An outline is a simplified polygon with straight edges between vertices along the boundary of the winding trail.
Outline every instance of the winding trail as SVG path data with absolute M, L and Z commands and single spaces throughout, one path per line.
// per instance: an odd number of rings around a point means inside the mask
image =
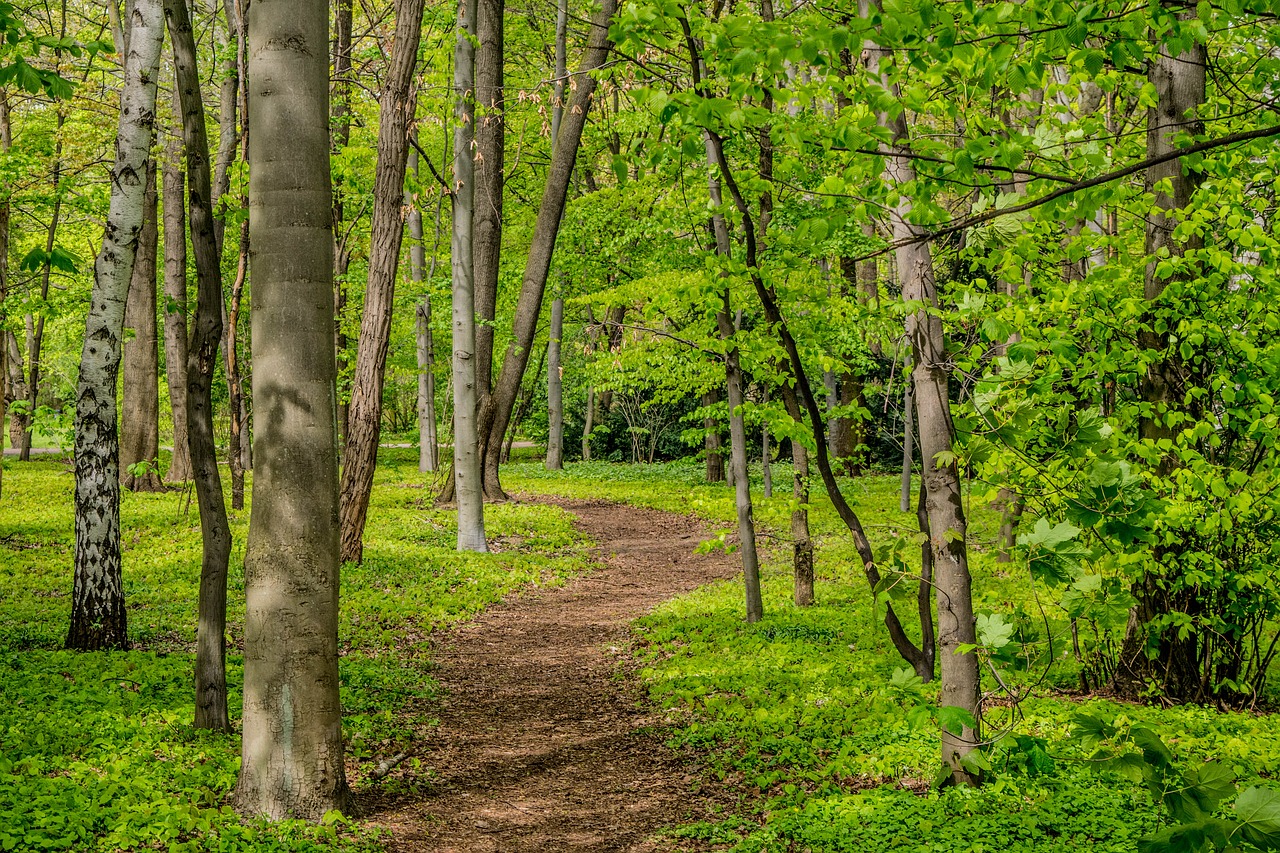
M 695 546 L 711 534 L 697 521 L 683 516 L 605 502 L 538 497 L 532 500 L 561 506 L 576 516 L 578 529 L 598 542 L 598 569 L 561 587 L 512 595 L 468 622 L 442 634 L 435 647 L 436 676 L 443 687 L 439 726 L 417 754 L 423 764 L 420 778 L 405 770 L 396 776 L 422 785 L 426 795 L 382 803 L 367 817 L 390 832 L 389 849 L 398 853 L 532 853 L 630 851 L 638 853 L 665 849 L 651 837 L 660 828 L 706 817 L 709 802 L 726 795 L 708 790 L 693 793 L 697 770 L 663 744 L 662 716 L 645 707 L 636 680 L 616 677 L 626 662 L 627 625 L 665 599 L 738 572 L 737 562 L 722 552 L 697 556 Z

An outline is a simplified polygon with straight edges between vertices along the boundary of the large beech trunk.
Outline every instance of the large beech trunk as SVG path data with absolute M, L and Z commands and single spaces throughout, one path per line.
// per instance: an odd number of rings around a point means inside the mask
M 538 213 L 515 313 L 512 340 L 505 353 L 502 368 L 491 396 L 481 411 L 479 429 L 482 442 L 485 495 L 495 499 L 505 498 L 498 472 L 503 440 L 507 431 L 531 353 L 551 262 L 572 174 L 596 83 L 591 73 L 603 65 L 609 51 L 608 27 L 617 6 L 616 0 L 603 0 L 602 9 L 593 20 L 574 95 L 562 120 Z
M 348 417 L 339 506 L 341 555 L 342 562 L 361 562 L 363 554 L 363 535 L 376 464 L 382 413 L 382 396 L 404 222 L 402 215 L 409 140 L 416 101 L 412 86 L 425 0 L 397 0 L 391 64 L 380 100 L 378 148 L 371 229 L 369 268 Z
M 164 313 L 164 345 L 167 383 L 169 391 L 173 426 L 173 449 L 171 461 L 165 475 L 165 481 L 172 483 L 189 481 L 193 476 L 188 444 L 186 386 L 188 349 L 187 328 L 187 221 L 185 211 L 185 172 L 182 162 L 182 142 L 176 136 L 167 147 L 162 177 L 162 200 L 164 232 L 164 291 L 166 302 Z
M 327 3 L 323 0 L 295 0 L 289 3 L 257 2 L 250 7 L 248 33 L 250 208 L 254 282 L 252 324 L 255 484 L 245 565 L 246 586 L 243 757 L 235 797 L 242 815 L 315 820 L 347 804 L 339 696 L 337 632 L 339 577 L 337 513 L 336 364 L 333 341 L 332 215 L 328 134 Z
M 188 189 L 191 237 L 197 275 L 197 304 L 188 354 L 186 395 L 188 446 L 201 521 L 202 547 L 195 675 L 195 727 L 226 731 L 229 727 L 225 665 L 226 592 L 231 539 L 215 448 L 211 391 L 222 328 L 222 279 L 216 236 L 205 119 L 192 26 L 184 0 L 164 0 L 173 48 L 176 84 L 182 116 L 183 136 L 189 182 Z
M 940 706 L 959 708 L 973 717 L 974 723 L 955 734 L 945 727 L 941 727 L 942 757 L 956 783 L 974 784 L 980 779 L 962 764 L 964 757 L 979 746 L 980 678 L 978 657 L 971 649 L 977 644 L 966 546 L 967 526 L 958 467 L 953 452 L 953 431 L 948 390 L 949 376 L 944 331 L 940 316 L 931 251 L 928 242 L 918 242 L 922 230 L 909 221 L 913 203 L 905 194 L 889 213 L 893 239 L 899 244 L 895 257 L 905 302 L 923 306 L 907 318 L 906 331 L 912 347 L 913 367 L 911 378 L 914 393 L 921 460 L 927 522 L 936 597 L 940 674 Z M 899 188 L 915 182 L 910 139 L 905 112 L 879 114 L 879 124 L 889 132 L 891 141 L 883 144 L 888 180 Z M 863 52 L 871 76 L 880 76 L 880 62 L 887 52 L 869 40 Z M 884 78 L 885 89 L 897 97 L 897 86 Z M 860 0 L 864 17 L 870 10 L 871 2 Z
M 159 59 L 165 27 L 160 0 L 133 0 L 130 45 L 126 56 L 108 216 L 102 248 L 96 260 L 76 395 L 75 434 L 75 563 L 71 620 L 66 645 L 72 649 L 87 650 L 128 647 L 121 564 L 119 457 L 116 390 L 127 293 L 143 223 L 147 164 L 153 136 Z
M 125 328 L 134 332 L 123 344 L 122 420 L 120 461 L 122 486 L 128 490 L 151 492 L 164 490 L 157 466 L 159 451 L 159 357 L 156 310 L 158 240 L 159 236 L 155 162 L 148 163 L 144 204 L 144 226 L 140 236 L 125 308 Z M 135 474 L 128 469 L 140 463 L 149 463 L 141 473 Z
M 453 480 L 458 519 L 457 550 L 487 552 L 484 524 L 481 429 L 478 422 L 479 394 L 476 366 L 476 311 L 473 254 L 473 208 L 475 192 L 475 171 L 472 150 L 475 111 L 470 95 L 474 83 L 477 0 L 460 0 L 454 58 L 455 129 L 454 134 L 454 189 L 452 199 L 451 261 L 452 265 L 452 373 L 454 388 Z
M 1192 594 L 1171 593 L 1166 583 L 1153 572 L 1134 585 L 1133 592 L 1138 602 L 1130 616 L 1112 686 L 1122 697 L 1139 698 L 1151 683 L 1158 684 L 1165 696 L 1175 701 L 1204 701 L 1213 687 L 1203 675 L 1210 670 L 1201 661 L 1195 631 L 1179 638 L 1177 629 L 1167 630 L 1156 638 L 1153 658 L 1148 656 L 1152 620 L 1176 610 L 1193 615 L 1201 606 Z M 1149 65 L 1148 78 L 1156 93 L 1156 104 L 1148 110 L 1147 155 L 1153 157 L 1177 151 L 1177 137 L 1202 129 L 1197 112 L 1206 100 L 1207 50 L 1197 42 L 1175 57 L 1163 46 Z M 1146 188 L 1155 198 L 1155 209 L 1146 216 L 1145 250 L 1148 258 L 1143 291 L 1148 303 L 1158 303 L 1169 281 L 1157 275 L 1158 254 L 1179 258 L 1203 245 L 1198 238 L 1175 239 L 1174 230 L 1203 178 L 1201 173 L 1176 158 L 1146 170 Z M 1151 443 L 1174 438 L 1163 416 L 1182 407 L 1181 367 L 1162 334 L 1156 331 L 1154 310 L 1138 336 L 1141 348 L 1157 354 L 1140 383 L 1141 399 L 1151 407 L 1139 424 L 1140 438 Z M 1174 550 L 1163 545 L 1153 550 L 1156 564 L 1167 573 L 1176 572 Z M 1167 477 L 1179 463 L 1172 453 L 1163 456 L 1156 472 Z

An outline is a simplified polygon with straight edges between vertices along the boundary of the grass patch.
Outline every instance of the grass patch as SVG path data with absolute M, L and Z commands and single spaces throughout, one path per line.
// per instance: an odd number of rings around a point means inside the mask
M 50 850 L 289 851 L 381 849 L 370 833 L 340 821 L 326 826 L 242 824 L 226 805 L 239 765 L 239 735 L 214 735 L 191 729 L 196 596 L 200 553 L 198 514 L 185 493 L 124 494 L 122 512 L 125 586 L 132 650 L 126 653 L 73 654 L 60 649 L 69 621 L 73 537 L 72 476 L 52 456 L 28 464 L 6 463 L 4 500 L 0 504 L 0 781 L 0 850 Z M 574 532 L 570 516 L 554 507 L 512 504 L 489 507 L 486 519 L 495 554 L 457 554 L 455 517 L 432 507 L 412 450 L 383 450 L 375 482 L 363 565 L 344 567 L 339 632 L 344 731 L 353 783 L 377 760 L 405 750 L 432 725 L 430 700 L 434 693 L 428 642 L 432 630 L 472 615 L 513 589 L 530 584 L 556 584 L 588 568 L 586 545 Z M 229 585 L 229 685 L 233 723 L 239 725 L 243 629 L 243 552 L 248 509 L 232 516 L 234 542 Z
M 1163 709 L 1064 695 L 1057 687 L 1074 687 L 1077 671 L 1065 648 L 1056 650 L 1056 673 L 1021 706 L 1017 720 L 1006 707 L 991 709 L 990 730 L 1010 729 L 1038 758 L 1031 763 L 1026 749 L 996 749 L 994 779 L 983 789 L 929 789 L 940 762 L 934 723 L 912 709 L 937 699 L 935 686 L 906 690 L 894 672 L 904 666 L 887 642 L 881 606 L 872 602 L 860 564 L 827 499 L 814 493 L 812 521 L 817 538 L 818 606 L 802 610 L 791 605 L 791 575 L 786 533 L 789 469 L 774 470 L 781 497 L 756 503 L 756 517 L 771 548 L 761 569 L 766 618 L 752 627 L 742 621 L 741 580 L 714 584 L 665 603 L 639 622 L 639 655 L 651 697 L 675 723 L 674 745 L 708 756 L 712 773 L 758 793 L 758 813 L 675 830 L 675 836 L 714 841 L 738 851 L 806 850 L 821 853 L 901 851 L 1133 851 L 1138 839 L 1161 827 L 1164 817 L 1145 788 L 1117 776 L 1097 774 L 1087 766 L 1088 753 L 1070 738 L 1071 718 L 1080 711 L 1152 727 L 1187 759 L 1222 761 L 1247 782 L 1280 774 L 1280 719 L 1194 707 Z M 734 521 L 732 490 L 702 482 L 702 468 L 689 462 L 637 467 L 588 462 L 554 475 L 534 466 L 514 466 L 505 479 L 509 487 L 584 498 L 602 497 L 666 510 L 695 513 L 728 530 Z M 984 506 L 970 506 L 970 548 L 977 610 L 1032 613 L 1042 600 L 1057 631 L 1064 620 L 1051 610 L 1057 591 L 1035 590 L 1018 567 L 996 565 L 994 543 L 998 518 Z M 898 512 L 896 477 L 871 477 L 845 483 L 874 543 L 881 546 L 914 529 L 914 516 Z M 909 631 L 917 631 L 909 608 L 899 608 Z

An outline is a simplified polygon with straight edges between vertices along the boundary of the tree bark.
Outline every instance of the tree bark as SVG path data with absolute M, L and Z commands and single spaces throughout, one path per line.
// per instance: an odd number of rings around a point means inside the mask
M 722 441 L 719 420 L 712 415 L 708 414 L 703 418 L 704 436 L 705 468 L 705 478 L 708 483 L 725 482 L 725 469 L 722 451 Z M 704 408 L 710 408 L 719 402 L 719 390 L 711 390 L 704 394 L 701 401 Z
M 246 587 L 243 758 L 236 791 L 237 806 L 242 815 L 315 820 L 347 805 L 338 681 L 337 627 L 339 576 L 337 513 L 338 503 L 331 191 L 328 128 L 327 3 L 323 0 L 253 3 L 248 25 L 251 243 L 253 248 L 254 306 L 252 321 L 253 395 L 257 415 L 255 434 L 255 489 L 245 563 Z
M 184 482 L 193 479 L 188 442 L 186 392 L 188 347 L 187 330 L 187 249 L 185 201 L 185 172 L 182 162 L 182 141 L 176 135 L 167 147 L 162 180 L 162 200 L 164 223 L 164 288 L 166 303 L 164 314 L 164 343 L 167 383 L 169 391 L 173 425 L 173 453 L 165 478 L 166 483 Z
M 474 135 L 476 153 L 473 222 L 473 260 L 476 314 L 478 318 L 476 333 L 476 376 L 482 407 L 492 391 L 496 305 L 501 252 L 505 157 L 504 32 L 505 0 L 479 0 L 476 21 L 478 43 L 475 59 L 475 91 L 476 111 Z
M 349 342 L 344 322 L 347 300 L 346 281 L 350 260 L 345 223 L 345 208 L 342 181 L 333 181 L 333 273 L 335 288 L 334 342 L 339 374 L 339 395 L 337 404 L 338 432 L 342 443 L 348 439 L 349 404 L 342 392 L 345 383 L 344 374 L 348 361 Z M 351 115 L 353 0 L 335 0 L 332 51 L 333 83 L 331 110 L 331 150 L 334 156 L 340 154 L 350 141 L 352 121 Z M 345 449 L 340 443 L 340 451 Z
M 174 58 L 175 82 L 182 115 L 183 139 L 187 165 L 191 239 L 197 275 L 197 304 L 186 368 L 187 441 L 201 522 L 202 540 L 195 675 L 195 727 L 223 731 L 229 730 L 225 665 L 226 588 L 231 539 L 214 441 L 212 385 L 222 331 L 222 281 L 214 218 L 207 135 L 194 36 L 185 0 L 164 0 Z
M 1177 158 L 1146 170 L 1146 191 L 1154 196 L 1155 208 L 1146 217 L 1145 249 L 1147 256 L 1143 295 L 1151 307 L 1138 339 L 1142 348 L 1157 355 L 1140 382 L 1140 398 L 1151 407 L 1139 422 L 1139 436 L 1148 444 L 1175 438 L 1165 419 L 1165 414 L 1182 409 L 1181 371 L 1176 354 L 1171 352 L 1164 335 L 1155 330 L 1155 309 L 1168 283 L 1156 274 L 1159 253 L 1177 259 L 1203 246 L 1197 237 L 1176 239 L 1173 232 L 1202 180 L 1202 174 Z M 1201 698 L 1197 631 L 1191 631 L 1180 637 L 1176 628 L 1152 639 L 1151 621 L 1176 610 L 1191 613 L 1200 608 L 1193 593 L 1175 596 L 1167 579 L 1177 572 L 1175 549 L 1160 545 L 1153 550 L 1154 561 L 1167 575 L 1163 579 L 1151 572 L 1133 586 L 1137 604 L 1130 616 L 1112 686 L 1120 696 L 1139 699 L 1153 682 L 1173 701 L 1191 701 Z M 1174 57 L 1163 44 L 1149 65 L 1148 80 L 1156 92 L 1156 103 L 1147 112 L 1147 157 L 1176 152 L 1178 135 L 1200 133 L 1204 127 L 1197 113 L 1206 100 L 1208 59 L 1205 44 L 1195 43 Z M 1180 463 L 1175 453 L 1165 453 L 1154 473 L 1167 478 Z M 1194 17 L 1194 12 L 1182 11 L 1180 18 Z M 1179 270 L 1180 275 L 1190 275 L 1190 270 Z
M 71 620 L 66 646 L 74 650 L 123 649 L 128 645 L 121 565 L 119 457 L 116 389 L 127 292 L 144 219 L 145 176 L 154 127 L 159 58 L 163 41 L 164 21 L 159 0 L 133 0 L 130 46 L 126 57 L 107 225 L 101 250 L 96 261 L 77 389 L 75 424 L 75 563 Z
M 409 208 L 410 256 L 410 279 L 420 293 L 415 312 L 415 336 L 418 373 L 417 414 L 419 426 L 419 471 L 424 473 L 438 471 L 439 461 L 435 399 L 436 394 L 434 369 L 435 359 L 432 325 L 432 306 L 430 292 L 423 284 L 433 279 L 440 238 L 440 219 L 442 200 L 437 205 L 435 219 L 435 246 L 433 250 L 431 275 L 425 275 L 425 250 L 422 214 L 416 198 L 407 198 L 406 203 Z M 419 172 L 418 154 L 412 147 L 409 152 L 409 167 L 416 177 Z
M 123 359 L 121 453 L 120 463 L 122 487 L 132 491 L 164 491 L 158 468 L 153 464 L 141 475 L 132 474 L 127 468 L 140 463 L 159 463 L 159 374 L 156 299 L 157 286 L 158 212 L 155 163 L 153 158 L 148 164 L 144 202 L 144 224 L 140 236 L 125 307 L 125 328 L 133 330 L 133 337 L 123 342 Z
M 512 340 L 505 353 L 501 371 L 490 400 L 481 412 L 479 423 L 483 457 L 485 494 L 494 499 L 506 498 L 499 480 L 498 469 L 502 445 L 533 347 L 533 341 L 568 189 L 596 83 L 591 73 L 603 65 L 609 51 L 608 27 L 617 5 L 615 0 L 603 0 L 602 10 L 593 20 L 577 86 L 554 145 L 552 160 L 538 213 L 515 314 Z
M 454 86 L 455 108 L 453 220 L 451 244 L 452 282 L 452 367 L 454 390 L 453 482 L 458 515 L 457 550 L 487 552 L 484 524 L 481 429 L 477 421 L 480 389 L 476 369 L 477 334 L 473 248 L 473 209 L 475 193 L 475 162 L 472 153 L 475 107 L 472 97 L 475 67 L 476 0 L 460 0 L 454 58 Z
M 382 396 L 401 245 L 404 236 L 403 203 L 411 125 L 417 105 L 413 82 L 425 0 L 397 0 L 392 52 L 385 88 L 380 97 L 379 124 L 368 277 L 348 417 L 339 506 L 341 557 L 342 562 L 361 562 L 363 554 L 363 537 L 378 451 L 382 411 Z M 456 149 L 467 154 L 470 149 Z
M 814 552 L 809 526 L 808 507 L 810 498 L 809 483 L 810 474 L 808 450 L 800 441 L 792 437 L 791 444 L 793 463 L 793 495 L 796 505 L 791 514 L 791 529 L 793 544 L 794 603 L 800 607 L 813 606 L 815 599 Z M 799 401 L 793 388 L 784 384 L 781 391 L 788 414 L 797 424 L 803 424 L 803 417 Z
M 545 465 L 548 470 L 563 470 L 563 404 L 561 370 L 561 341 L 563 330 L 564 299 L 560 295 L 553 300 L 547 356 L 548 409 L 549 433 Z
M 50 222 L 46 231 L 45 258 L 41 268 L 40 301 L 40 311 L 36 317 L 28 316 L 28 378 L 25 386 L 27 407 L 22 417 L 23 431 L 19 452 L 19 460 L 25 462 L 30 461 L 33 434 L 32 429 L 34 414 L 38 403 L 41 378 L 43 341 L 46 319 L 45 308 L 51 284 L 52 268 L 51 256 L 54 249 L 61 218 L 62 196 L 60 189 L 62 170 L 62 130 L 65 123 L 65 110 L 60 104 L 56 109 L 55 128 L 54 159 L 51 181 L 51 187 L 54 197 Z M 64 32 L 65 28 L 65 11 L 64 7 Z
M 903 244 L 894 253 L 905 301 L 923 306 L 907 318 L 907 336 L 911 343 L 914 364 L 911 377 L 914 392 L 935 588 L 940 665 L 940 706 L 959 708 L 973 717 L 974 726 L 963 726 L 959 735 L 942 726 L 942 760 L 951 769 L 952 782 L 976 785 L 981 779 L 962 764 L 964 759 L 980 742 L 980 677 L 976 653 L 961 649 L 977 645 L 966 543 L 967 527 L 958 467 L 953 452 L 953 429 L 948 391 L 949 374 L 943 325 L 940 317 L 930 244 L 911 242 L 923 230 L 909 222 L 913 202 L 905 194 L 889 213 L 894 240 Z M 878 123 L 890 133 L 890 141 L 881 145 L 886 157 L 886 176 L 892 184 L 902 188 L 916 180 L 905 112 L 894 113 L 881 112 Z M 897 86 L 881 75 L 880 62 L 887 52 L 870 40 L 863 46 L 869 73 L 880 78 L 885 89 L 897 98 Z M 860 12 L 866 17 L 873 2 L 860 0 Z

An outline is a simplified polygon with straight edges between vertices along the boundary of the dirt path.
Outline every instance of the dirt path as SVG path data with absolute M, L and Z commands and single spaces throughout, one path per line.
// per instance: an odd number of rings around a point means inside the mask
M 659 716 L 643 708 L 635 680 L 616 678 L 630 622 L 664 600 L 739 570 L 726 554 L 694 555 L 696 544 L 710 534 L 687 517 L 604 502 L 537 498 L 563 507 L 577 516 L 579 529 L 600 543 L 601 569 L 559 588 L 513 596 L 441 637 L 434 652 L 443 691 L 439 728 L 419 752 L 427 794 L 416 801 L 385 805 L 368 817 L 391 832 L 391 851 L 449 853 L 658 850 L 650 836 L 659 828 L 704 817 L 709 794 L 690 792 L 695 771 L 664 745 Z

